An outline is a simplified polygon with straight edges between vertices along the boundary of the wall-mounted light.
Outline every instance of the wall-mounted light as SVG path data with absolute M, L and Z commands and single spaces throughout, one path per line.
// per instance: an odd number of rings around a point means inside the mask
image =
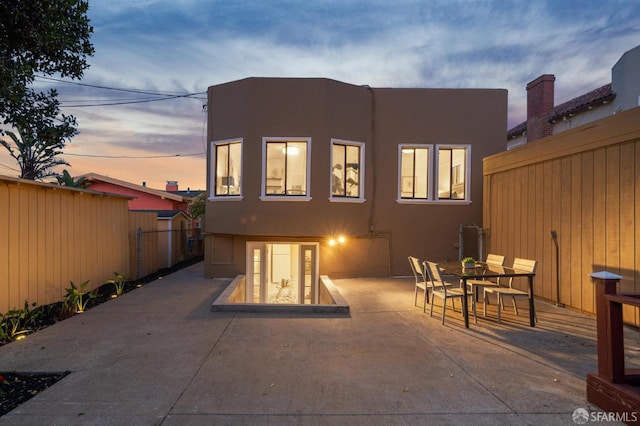
M 346 242 L 346 238 L 343 236 L 339 236 L 337 237 L 333 237 L 329 239 L 328 244 L 331 246 L 335 246 L 339 244 L 343 244 Z

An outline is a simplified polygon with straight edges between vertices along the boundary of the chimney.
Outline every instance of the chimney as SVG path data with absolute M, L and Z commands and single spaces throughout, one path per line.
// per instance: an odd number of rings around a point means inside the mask
M 167 181 L 166 187 L 166 191 L 168 192 L 173 191 L 178 191 L 178 182 L 176 181 Z
M 549 122 L 549 118 L 554 109 L 554 89 L 555 75 L 546 74 L 539 77 L 527 84 L 527 142 L 531 142 L 535 140 L 552 135 L 552 127 Z

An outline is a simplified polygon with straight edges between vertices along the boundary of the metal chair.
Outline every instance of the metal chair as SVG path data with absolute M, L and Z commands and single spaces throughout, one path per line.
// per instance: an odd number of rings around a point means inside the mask
M 424 274 L 419 259 L 418 259 L 409 255 L 408 259 L 413 273 L 415 278 L 414 303 L 415 306 L 419 306 L 417 304 L 418 291 L 420 289 L 424 291 L 423 312 L 426 312 L 426 304 L 429 303 L 428 289 Z
M 436 297 L 442 299 L 442 325 L 444 323 L 446 312 L 446 303 L 450 298 L 455 312 L 455 300 L 458 299 L 462 300 L 464 297 L 464 289 L 460 287 L 453 287 L 453 283 L 447 282 L 442 278 L 442 274 L 438 264 L 426 260 L 423 264 L 424 270 L 427 270 L 428 278 L 431 288 L 431 305 L 430 316 L 432 316 L 434 303 Z M 475 321 L 477 322 L 477 318 L 474 304 L 472 304 Z M 467 296 L 474 296 L 470 292 Z
M 486 317 L 486 307 L 489 301 L 488 294 L 496 294 L 498 307 L 498 322 L 501 323 L 501 310 L 504 309 L 504 305 L 503 296 L 511 296 L 515 314 L 518 315 L 517 304 L 515 298 L 518 297 L 533 297 L 533 295 L 530 296 L 528 291 L 524 291 L 513 287 L 513 276 L 509 280 L 509 287 L 488 287 L 484 288 L 484 313 Z M 536 272 L 537 262 L 538 261 L 519 258 L 515 258 L 512 268 L 532 273 Z M 537 316 L 535 320 L 537 323 Z

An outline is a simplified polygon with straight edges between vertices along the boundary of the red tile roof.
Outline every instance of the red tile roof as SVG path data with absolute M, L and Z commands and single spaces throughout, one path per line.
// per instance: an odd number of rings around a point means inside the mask
M 616 95 L 612 90 L 611 83 L 610 83 L 559 105 L 555 106 L 553 112 L 549 114 L 548 121 L 553 122 L 558 121 L 567 116 L 571 116 L 581 112 L 606 103 L 614 99 Z M 508 140 L 526 133 L 527 122 L 525 121 L 510 129 L 507 133 Z

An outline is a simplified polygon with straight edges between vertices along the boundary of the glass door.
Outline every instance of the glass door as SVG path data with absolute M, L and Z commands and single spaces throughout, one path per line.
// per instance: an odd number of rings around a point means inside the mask
M 308 304 L 317 303 L 318 260 L 317 255 L 318 244 L 248 242 L 247 247 L 247 260 L 246 291 L 245 295 L 247 303 L 302 304 Z

